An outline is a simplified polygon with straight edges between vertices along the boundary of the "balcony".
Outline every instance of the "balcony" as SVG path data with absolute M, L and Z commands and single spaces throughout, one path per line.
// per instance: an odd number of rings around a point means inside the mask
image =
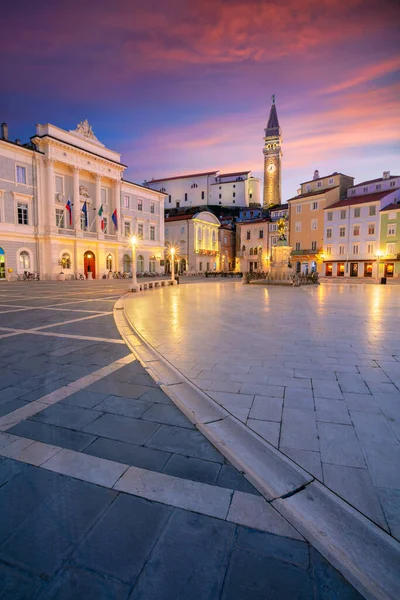
M 205 249 L 197 249 L 196 248 L 195 253 L 202 256 L 216 256 L 220 253 L 219 252 L 218 250 Z
M 315 249 L 301 249 L 299 250 L 292 250 L 291 255 L 294 256 L 311 255 L 315 255 L 319 253 L 319 250 Z
M 117 235 L 115 234 L 104 234 L 104 239 L 109 240 L 115 240 L 117 239 Z
M 75 230 L 73 229 L 62 228 L 58 228 L 58 233 L 61 235 L 66 236 L 75 237 Z

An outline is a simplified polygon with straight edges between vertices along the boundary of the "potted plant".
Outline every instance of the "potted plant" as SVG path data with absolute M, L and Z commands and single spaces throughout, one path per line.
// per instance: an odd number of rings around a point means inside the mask
M 65 279 L 65 275 L 63 271 L 63 261 L 61 258 L 58 262 L 59 265 L 61 270 L 57 277 L 58 280 L 60 281 L 64 281 Z

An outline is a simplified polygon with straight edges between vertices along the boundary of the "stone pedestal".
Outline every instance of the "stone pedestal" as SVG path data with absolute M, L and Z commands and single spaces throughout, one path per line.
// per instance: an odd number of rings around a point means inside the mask
M 292 247 L 286 245 L 286 241 L 278 242 L 277 246 L 272 247 L 272 257 L 270 265 L 270 276 L 279 279 L 286 279 L 290 278 L 293 273 L 293 269 L 290 265 L 290 259 Z
M 88 280 L 92 280 L 93 278 L 92 272 L 88 272 L 87 274 L 87 278 Z

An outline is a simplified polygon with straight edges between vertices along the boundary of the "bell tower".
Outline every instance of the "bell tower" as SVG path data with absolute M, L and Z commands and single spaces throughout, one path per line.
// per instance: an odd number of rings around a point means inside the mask
M 265 132 L 263 153 L 264 155 L 264 175 L 263 206 L 264 209 L 276 204 L 281 204 L 281 165 L 282 153 L 281 149 L 282 143 L 282 136 L 275 103 L 275 95 L 273 95 L 271 108 L 267 125 Z

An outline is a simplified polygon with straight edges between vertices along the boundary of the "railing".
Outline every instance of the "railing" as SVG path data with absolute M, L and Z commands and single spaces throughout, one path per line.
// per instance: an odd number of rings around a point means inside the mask
M 218 250 L 201 249 L 197 249 L 196 251 L 195 249 L 195 253 L 202 256 L 215 256 L 219 254 Z
M 298 250 L 292 250 L 291 254 L 294 256 L 306 255 L 310 254 L 313 255 L 318 254 L 319 251 L 316 249 L 302 249 Z
M 117 235 L 115 234 L 105 234 L 104 237 L 105 239 L 110 240 L 115 240 L 117 239 Z
M 75 230 L 73 229 L 59 228 L 58 231 L 59 234 L 62 235 L 71 236 L 75 236 Z
M 97 239 L 97 232 L 93 232 L 83 231 L 83 237 L 87 238 L 96 239 Z

